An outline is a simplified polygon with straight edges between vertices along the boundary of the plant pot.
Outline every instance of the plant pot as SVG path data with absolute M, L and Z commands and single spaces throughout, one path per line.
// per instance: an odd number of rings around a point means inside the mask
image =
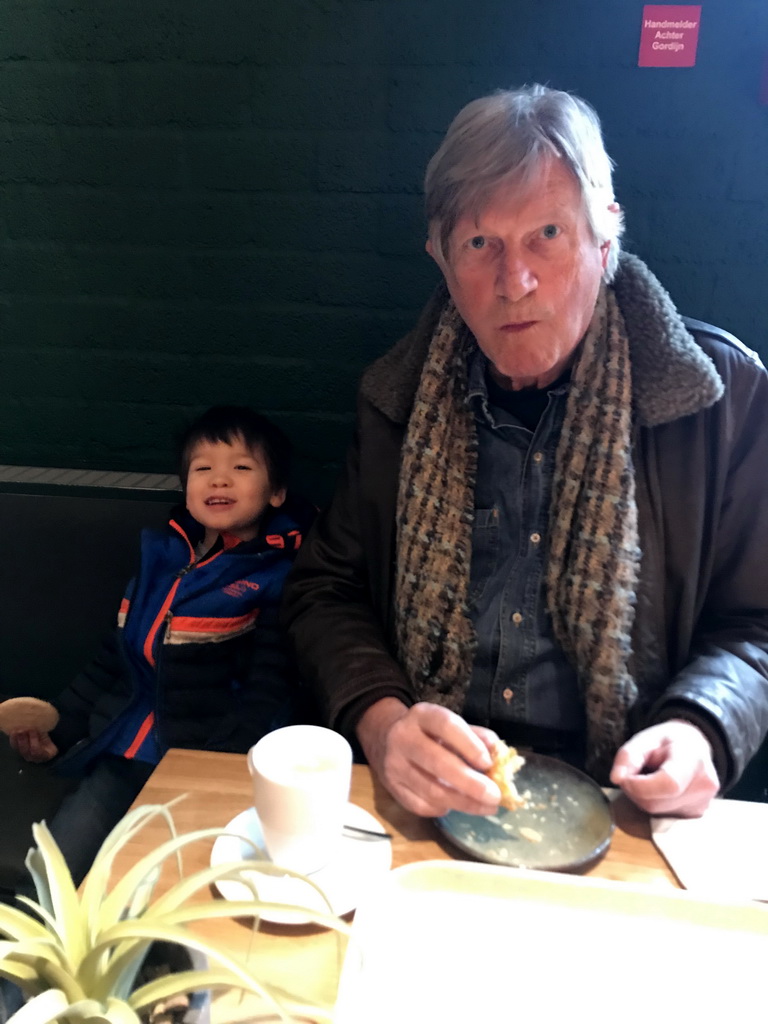
M 155 978 L 185 970 L 205 970 L 208 966 L 208 959 L 200 952 L 175 944 L 163 942 L 155 942 L 150 948 L 136 979 L 136 987 Z M 172 1010 L 166 1013 L 156 1011 L 146 1017 L 149 1023 L 171 1020 L 174 1024 L 210 1024 L 210 1012 L 211 996 L 208 990 L 188 993 L 188 1006 L 182 1010 Z

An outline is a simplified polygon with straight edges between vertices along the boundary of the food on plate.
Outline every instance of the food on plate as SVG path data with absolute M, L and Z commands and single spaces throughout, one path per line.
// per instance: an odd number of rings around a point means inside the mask
M 543 838 L 542 834 L 533 828 L 523 826 L 519 830 L 521 837 L 532 843 L 540 843 Z
M 49 732 L 57 725 L 59 718 L 59 713 L 53 705 L 46 701 L 32 697 L 12 697 L 0 703 L 0 730 L 7 734 L 18 731 L 24 731 L 33 730 L 43 732 Z
M 501 806 L 511 810 L 516 810 L 527 806 L 527 801 L 518 791 L 513 778 L 525 763 L 525 758 L 518 754 L 516 748 L 507 746 L 502 740 L 498 740 L 492 752 L 493 763 L 487 774 L 498 786 L 502 793 Z

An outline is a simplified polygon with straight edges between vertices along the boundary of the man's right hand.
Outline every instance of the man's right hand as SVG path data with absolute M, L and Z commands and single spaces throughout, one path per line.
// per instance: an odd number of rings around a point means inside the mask
M 396 698 L 388 697 L 380 700 L 367 709 L 358 723 L 357 734 L 372 769 L 403 807 L 421 816 L 440 816 L 452 810 L 481 815 L 496 813 L 501 796 L 498 787 L 484 774 L 491 766 L 491 750 L 497 737 L 491 730 L 470 726 L 458 715 L 439 705 L 422 702 L 409 708 Z
M 58 753 L 58 749 L 51 739 L 48 733 L 36 730 L 17 730 L 9 734 L 10 746 L 24 759 L 33 763 L 44 763 L 54 758 Z

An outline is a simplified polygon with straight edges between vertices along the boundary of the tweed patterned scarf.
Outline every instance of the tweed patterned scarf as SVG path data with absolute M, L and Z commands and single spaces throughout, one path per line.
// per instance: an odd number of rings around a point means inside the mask
M 632 390 L 628 343 L 624 323 L 612 291 L 602 287 L 589 330 L 577 352 L 556 459 L 548 537 L 547 598 L 556 637 L 577 671 L 586 706 L 589 771 L 605 779 L 616 750 L 625 739 L 627 714 L 636 697 L 636 687 L 627 667 L 640 555 L 631 446 Z M 476 640 L 468 608 L 477 447 L 475 427 L 467 399 L 467 354 L 475 342 L 449 299 L 435 328 L 413 405 L 402 450 L 397 515 L 396 624 L 399 660 L 421 698 L 461 711 L 469 683 Z

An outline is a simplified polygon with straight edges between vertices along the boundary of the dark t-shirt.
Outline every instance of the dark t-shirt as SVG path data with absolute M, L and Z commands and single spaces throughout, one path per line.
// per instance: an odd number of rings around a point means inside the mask
M 489 401 L 492 406 L 497 406 L 517 418 L 524 427 L 534 432 L 547 406 L 549 393 L 567 383 L 570 379 L 571 372 L 569 367 L 556 381 L 543 388 L 527 387 L 514 391 L 503 388 L 494 380 L 490 372 L 486 372 L 486 383 Z

